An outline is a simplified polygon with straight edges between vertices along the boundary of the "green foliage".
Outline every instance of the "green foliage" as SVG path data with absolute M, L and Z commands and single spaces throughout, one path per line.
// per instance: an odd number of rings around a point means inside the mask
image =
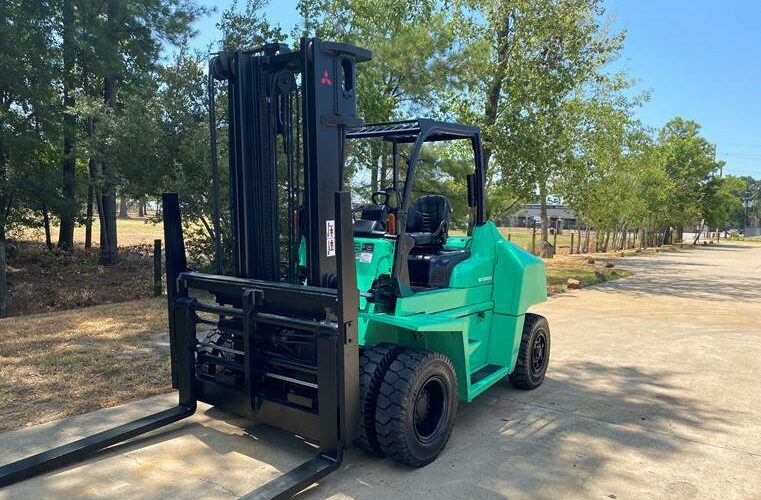
M 286 36 L 280 27 L 271 25 L 263 16 L 262 10 L 269 4 L 269 0 L 247 0 L 245 8 L 240 11 L 236 1 L 227 9 L 223 13 L 221 19 L 217 24 L 217 28 L 222 32 L 221 49 L 229 51 L 247 49 L 263 45 L 267 43 L 286 40 Z
M 741 178 L 745 183 L 745 188 L 742 193 L 741 197 L 742 205 L 741 213 L 733 213 L 733 219 L 741 222 L 737 225 L 750 226 L 759 226 L 761 219 L 761 179 L 755 179 L 746 176 Z
M 735 213 L 743 208 L 742 201 L 742 195 L 746 188 L 746 183 L 742 178 L 733 176 L 728 176 L 724 177 L 714 177 L 706 184 L 702 206 L 702 214 L 707 223 L 711 227 L 716 227 L 729 221 L 732 213 Z
M 675 118 L 667 123 L 659 132 L 659 141 L 661 160 L 667 176 L 671 184 L 666 202 L 670 225 L 685 225 L 701 218 L 708 209 L 703 210 L 708 201 L 706 189 L 713 174 L 717 173 L 720 165 L 714 160 L 715 148 L 705 139 L 699 135 L 700 127 L 696 122 Z
M 4 238 L 6 231 L 18 226 L 38 225 L 40 211 L 55 207 L 62 203 L 51 174 L 61 157 L 61 151 L 53 146 L 60 138 L 61 105 L 57 100 L 57 74 L 59 70 L 55 50 L 56 5 L 48 2 L 22 2 L 9 0 L 0 3 L 0 77 L 0 239 Z
M 457 62 L 458 67 L 462 67 L 451 101 L 451 109 L 460 120 L 480 125 L 484 133 L 487 157 L 494 157 L 488 168 L 500 171 L 500 182 L 509 184 L 523 199 L 531 199 L 540 191 L 548 192 L 573 161 L 578 129 L 584 125 L 585 116 L 573 102 L 588 87 L 606 81 L 601 68 L 621 50 L 623 34 L 610 34 L 597 20 L 602 13 L 601 1 L 593 0 L 559 1 L 551 0 L 521 1 L 493 0 L 484 2 L 460 2 L 457 17 L 463 49 Z
M 698 123 L 676 117 L 658 131 L 647 130 L 631 116 L 647 96 L 631 96 L 627 76 L 611 72 L 606 65 L 620 55 L 625 35 L 609 29 L 602 0 L 459 0 L 450 3 L 427 0 L 299 0 L 300 26 L 289 35 L 262 15 L 268 0 L 249 0 L 224 11 L 218 24 L 223 36 L 215 48 L 234 50 L 276 41 L 294 44 L 303 33 L 350 43 L 372 50 L 373 60 L 358 66 L 359 112 L 370 123 L 424 114 L 481 126 L 485 141 L 487 217 L 499 219 L 510 214 L 518 202 L 558 196 L 601 232 L 638 227 L 654 232 L 704 221 L 712 226 L 748 224 L 761 217 L 761 180 L 720 177 L 713 146 L 701 135 Z M 72 204 L 80 213 L 89 184 L 100 194 L 110 189 L 132 199 L 156 198 L 165 190 L 181 194 L 193 260 L 206 264 L 212 252 L 211 197 L 205 66 L 209 55 L 188 50 L 192 21 L 205 12 L 190 0 L 115 0 L 56 2 L 7 0 L 0 3 L 0 221 L 0 229 L 42 224 L 44 213 L 63 214 Z M 454 225 L 464 228 L 468 215 L 465 180 L 473 154 L 465 144 L 424 148 L 413 194 L 444 193 L 454 202 Z M 347 146 L 347 174 L 358 201 L 391 184 L 390 146 L 367 140 Z M 223 227 L 227 236 L 227 176 L 226 89 L 219 85 L 218 118 Z M 62 176 L 64 115 L 74 118 L 75 196 L 65 196 Z M 68 24 L 74 47 L 63 51 L 64 5 L 73 6 Z M 65 104 L 62 93 L 65 81 L 73 84 L 73 104 Z M 168 62 L 159 57 L 165 43 L 179 47 Z M 73 54 L 75 64 L 64 66 L 62 53 Z M 409 151 L 401 146 L 403 172 Z
M 447 10 L 436 1 L 426 0 L 299 0 L 298 8 L 302 16 L 304 33 L 353 44 L 369 49 L 373 52 L 373 60 L 362 64 L 357 79 L 360 112 L 367 122 L 384 121 L 398 117 L 400 113 L 411 113 L 423 109 L 436 109 L 438 92 L 442 89 L 451 73 L 448 58 L 454 37 Z
M 358 105 L 360 115 L 369 123 L 413 116 L 426 110 L 436 110 L 452 73 L 449 61 L 455 37 L 449 11 L 438 2 L 429 0 L 300 0 L 298 5 L 303 21 L 303 33 L 357 45 L 372 51 L 373 60 L 361 64 L 357 73 Z M 352 171 L 359 167 L 369 168 L 368 191 L 378 191 L 390 186 L 391 169 L 382 166 L 390 164 L 390 148 L 371 140 L 351 145 Z

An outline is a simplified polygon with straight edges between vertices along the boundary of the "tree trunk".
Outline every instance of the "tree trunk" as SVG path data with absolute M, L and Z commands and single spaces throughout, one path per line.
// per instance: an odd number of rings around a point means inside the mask
M 93 213 L 94 197 L 94 187 L 91 180 L 88 186 L 87 201 L 86 208 L 85 231 L 85 241 L 84 245 L 86 250 L 92 249 L 92 227 L 93 219 L 94 211 Z
M 387 181 L 387 159 L 385 154 L 381 153 L 379 160 L 380 160 L 379 173 L 379 190 L 383 190 L 390 184 Z
M 129 207 L 128 200 L 123 194 L 120 198 L 119 207 L 119 218 L 123 219 L 128 218 L 129 212 Z
M 94 204 L 99 202 L 100 191 L 97 187 L 98 179 L 98 165 L 94 151 L 90 151 L 90 156 L 88 159 L 88 186 L 85 223 L 85 239 L 84 246 L 86 250 L 92 249 L 92 231 L 94 211 Z M 91 81 L 90 70 L 88 64 L 83 64 L 82 71 L 83 87 L 89 96 L 93 91 Z M 95 119 L 92 115 L 87 117 L 86 131 L 89 145 L 93 143 L 95 132 Z
M 0 317 L 6 317 L 7 288 L 6 269 L 6 236 L 5 229 L 12 201 L 12 194 L 8 192 L 7 165 L 7 156 L 2 134 L 0 134 Z M 0 99 L 2 99 L 2 93 L 0 93 Z
M 540 206 L 540 216 L 542 221 L 541 234 L 541 251 L 540 256 L 543 258 L 548 258 L 552 256 L 552 253 L 549 247 L 548 235 L 549 225 L 546 197 L 547 196 L 546 189 L 546 183 L 541 182 L 539 186 Z
M 590 227 L 587 225 L 585 229 L 585 234 L 583 248 L 583 253 L 589 253 L 589 249 L 590 231 Z
M 609 243 L 611 232 L 612 231 L 606 231 L 604 239 L 603 248 L 603 252 L 605 252 L 605 254 L 608 250 Z
M 114 266 L 118 260 L 117 252 L 118 244 L 117 239 L 116 218 L 117 212 L 115 190 L 116 177 L 111 159 L 104 159 L 101 163 L 102 167 L 103 186 L 100 198 L 99 210 L 100 232 L 100 261 L 103 266 Z M 104 82 L 104 94 L 106 103 L 111 109 L 115 109 L 116 103 L 117 81 L 116 76 L 108 76 Z
M 146 202 L 142 199 L 138 201 L 138 216 L 142 218 L 146 216 Z
M 627 247 L 629 233 L 629 229 L 625 223 L 622 228 L 621 236 L 621 240 L 619 243 L 620 250 L 625 250 Z
M 49 212 L 46 204 L 42 203 L 42 210 L 44 229 L 45 232 L 46 246 L 48 250 L 52 250 L 53 248 L 50 223 Z
M 699 228 L 696 236 L 693 242 L 693 245 L 696 245 L 699 240 L 702 233 L 704 229 L 704 220 L 701 220 L 701 224 Z
M 0 227 L 0 317 L 5 317 L 7 309 L 7 286 L 6 263 L 6 240 L 4 227 Z
M 497 67 L 488 86 L 484 111 L 484 126 L 493 126 L 496 122 L 501 96 L 501 92 L 506 74 L 509 58 L 511 19 L 510 14 L 506 18 L 501 30 L 498 31 L 496 43 L 497 49 Z M 483 148 L 483 160 L 484 168 L 488 171 L 489 164 L 492 153 L 492 148 L 489 141 L 485 140 Z
M 73 235 L 77 209 L 76 192 L 76 167 L 74 155 L 75 118 L 71 110 L 75 104 L 74 91 L 74 70 L 75 58 L 74 35 L 74 17 L 72 0 L 63 0 L 63 24 L 62 41 L 63 63 L 63 103 L 64 107 L 63 122 L 63 143 L 62 192 L 63 202 L 60 217 L 60 226 L 58 246 L 67 250 L 73 248 Z
M 116 218 L 117 214 L 116 195 L 116 173 L 112 158 L 101 158 L 101 194 L 98 208 L 100 227 L 100 261 L 102 265 L 109 266 L 115 265 L 118 260 L 117 247 L 118 249 Z M 121 57 L 119 45 L 121 40 L 121 2 L 117 0 L 108 0 L 106 7 L 106 31 L 104 39 L 107 53 L 116 61 Z M 107 67 L 103 78 L 103 96 L 106 106 L 112 110 L 116 110 L 119 75 L 117 70 L 113 66 Z

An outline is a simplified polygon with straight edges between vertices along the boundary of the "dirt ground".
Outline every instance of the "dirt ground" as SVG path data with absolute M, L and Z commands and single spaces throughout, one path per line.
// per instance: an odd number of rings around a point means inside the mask
M 460 409 L 452 438 L 443 454 L 430 466 L 415 470 L 370 457 L 351 447 L 341 468 L 298 498 L 365 499 L 427 499 L 685 498 L 761 499 L 761 394 L 757 380 L 761 369 L 761 286 L 761 246 L 728 245 L 625 258 L 626 267 L 635 271 L 632 277 L 557 295 L 535 310 L 548 316 L 553 333 L 551 362 L 546 383 L 534 392 L 522 392 L 500 383 Z M 202 404 L 194 417 L 102 453 L 87 462 L 1 490 L 0 498 L 99 498 L 106 495 L 132 499 L 165 498 L 230 498 L 240 496 L 315 453 L 305 444 L 266 427 L 251 427 L 241 420 Z M 3 463 L 170 406 L 176 397 L 171 394 L 0 435 Z
M 89 253 L 80 247 L 70 254 L 56 250 L 50 251 L 41 243 L 32 241 L 13 241 L 8 244 L 7 270 L 8 294 L 7 317 L 19 316 L 148 298 L 153 295 L 153 246 L 146 244 L 120 248 L 119 252 L 120 262 L 114 267 L 99 266 L 97 248 Z

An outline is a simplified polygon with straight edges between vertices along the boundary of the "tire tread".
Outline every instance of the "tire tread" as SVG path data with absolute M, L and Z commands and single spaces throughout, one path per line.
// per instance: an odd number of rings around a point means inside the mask
M 407 413 L 403 410 L 413 403 L 411 399 L 412 392 L 410 389 L 417 370 L 435 359 L 440 360 L 447 364 L 454 375 L 454 368 L 450 360 L 442 354 L 426 350 L 404 349 L 390 365 L 381 385 L 377 403 L 375 427 L 378 442 L 385 455 L 398 461 L 414 467 L 420 467 L 428 464 L 435 460 L 435 456 L 428 460 L 421 460 L 413 456 L 404 437 L 404 431 L 408 425 L 413 425 L 407 422 Z M 452 426 L 447 426 L 444 444 L 448 441 Z M 454 377 L 455 384 L 453 397 L 457 397 L 456 377 Z M 453 420 L 455 415 L 450 416 Z
M 359 369 L 360 377 L 360 436 L 354 441 L 358 447 L 375 456 L 384 456 L 383 452 L 378 443 L 375 430 L 375 416 L 377 399 L 381 384 L 390 365 L 402 350 L 402 346 L 386 343 L 381 343 L 369 348 L 364 349 L 360 358 L 360 365 Z
M 530 349 L 529 344 L 532 332 L 537 323 L 541 321 L 547 322 L 546 318 L 540 315 L 530 313 L 526 313 L 525 318 L 517 362 L 513 371 L 508 377 L 509 383 L 514 387 L 519 389 L 530 390 L 537 388 L 538 386 L 531 382 L 527 362 L 528 358 L 527 353 Z M 549 329 L 547 329 L 547 335 L 549 338 Z

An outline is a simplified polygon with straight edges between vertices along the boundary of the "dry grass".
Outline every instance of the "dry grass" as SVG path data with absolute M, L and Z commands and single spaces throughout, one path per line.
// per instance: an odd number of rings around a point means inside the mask
M 117 219 L 117 233 L 118 243 L 120 247 L 126 247 L 139 245 L 152 244 L 155 239 L 163 239 L 163 225 L 152 223 L 150 219 L 144 218 L 131 217 L 126 219 Z M 13 236 L 21 240 L 27 240 L 44 241 L 44 231 L 41 229 L 28 229 Z M 74 237 L 75 243 L 84 244 L 85 229 L 81 225 L 75 228 Z M 98 246 L 100 234 L 97 216 L 93 222 L 93 233 L 92 237 L 94 246 Z M 55 225 L 51 228 L 52 240 L 56 243 L 59 230 Z
M 569 278 L 578 280 L 582 288 L 608 281 L 631 276 L 631 272 L 617 267 L 611 268 L 605 268 L 605 261 L 596 261 L 589 264 L 587 256 L 561 256 L 546 261 L 548 294 L 552 295 L 566 291 L 568 287 L 567 282 Z
M 508 239 L 513 243 L 525 249 L 530 250 L 532 241 L 532 229 L 516 227 L 498 227 L 504 237 Z M 557 245 L 556 250 L 556 254 L 567 254 L 570 250 L 571 236 L 572 231 L 564 229 L 563 233 L 558 235 L 556 241 Z M 536 236 L 536 250 L 538 253 L 541 243 L 541 229 L 537 227 Z M 551 244 L 555 241 L 554 235 L 550 234 L 548 239 Z
M 165 392 L 170 391 L 169 356 L 154 344 L 156 333 L 167 331 L 166 302 L 162 299 L 150 299 L 112 305 L 96 306 L 83 309 L 0 320 L 0 432 L 23 426 L 42 423 L 111 406 Z
M 757 246 L 761 245 L 761 237 L 752 237 L 750 238 L 743 238 L 737 239 L 723 238 L 720 242 L 720 244 L 725 244 L 748 245 Z

